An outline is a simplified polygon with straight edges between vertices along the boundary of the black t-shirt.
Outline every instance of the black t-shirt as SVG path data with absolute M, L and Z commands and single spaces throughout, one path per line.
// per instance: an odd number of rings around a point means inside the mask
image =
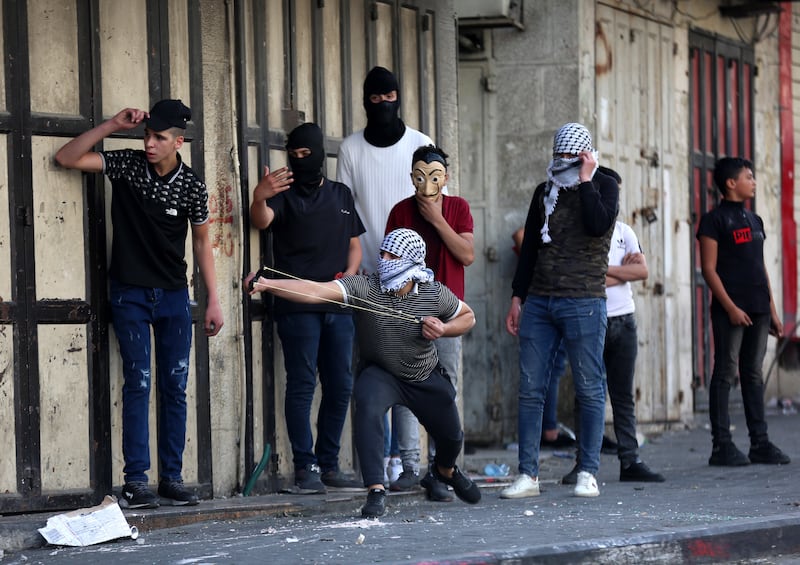
M 207 192 L 206 187 L 193 170 L 184 164 L 178 154 L 178 167 L 161 178 L 146 160 L 145 151 L 127 149 L 101 152 L 103 171 L 111 181 L 113 191 L 111 207 L 113 230 L 112 257 L 109 276 L 121 283 L 174 290 L 187 286 L 185 251 L 188 223 L 199 225 L 208 221 Z
M 290 188 L 267 201 L 267 206 L 273 210 L 275 216 L 270 226 L 274 237 L 273 242 L 275 268 L 284 273 L 306 279 L 321 282 L 333 280 L 336 275 L 346 271 L 350 244 L 350 239 L 364 233 L 365 229 L 355 208 L 353 197 L 348 186 L 325 178 L 323 184 L 310 195 L 304 195 Z M 275 302 L 276 313 L 281 314 L 291 312 L 327 312 L 350 313 L 350 309 L 333 304 L 300 304 L 277 298 Z
M 726 291 L 735 304 L 747 313 L 770 313 L 770 298 L 768 280 L 764 264 L 763 249 L 765 235 L 762 218 L 745 208 L 743 203 L 723 200 L 718 207 L 704 214 L 701 218 L 696 237 L 706 236 L 718 242 L 718 250 L 716 271 L 720 278 Z M 715 296 L 712 300 L 712 309 L 722 309 Z

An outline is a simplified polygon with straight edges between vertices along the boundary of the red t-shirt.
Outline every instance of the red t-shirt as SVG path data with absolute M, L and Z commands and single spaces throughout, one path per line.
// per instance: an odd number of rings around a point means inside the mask
M 423 218 L 419 210 L 415 195 L 397 203 L 390 212 L 387 222 L 386 233 L 398 228 L 407 228 L 412 229 L 419 233 L 425 242 L 427 250 L 426 259 L 426 265 L 433 270 L 435 279 L 446 285 L 460 300 L 464 300 L 465 279 L 464 274 L 464 265 L 456 259 L 446 246 L 433 225 Z M 468 202 L 460 197 L 443 195 L 442 209 L 443 217 L 456 233 L 473 233 L 474 225 Z

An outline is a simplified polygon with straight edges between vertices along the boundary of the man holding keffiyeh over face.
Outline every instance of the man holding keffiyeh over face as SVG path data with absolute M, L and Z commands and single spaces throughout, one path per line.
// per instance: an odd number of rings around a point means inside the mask
M 525 234 L 513 283 L 512 302 L 506 320 L 507 331 L 520 339 L 519 428 L 519 475 L 512 484 L 501 492 L 501 498 L 521 498 L 539 495 L 538 464 L 544 401 L 550 386 L 559 386 L 554 360 L 560 348 L 564 347 L 571 365 L 576 396 L 580 406 L 580 468 L 574 494 L 583 497 L 599 496 L 596 478 L 599 466 L 605 415 L 605 374 L 603 355 L 607 320 L 605 282 L 610 241 L 618 210 L 619 187 L 615 179 L 598 171 L 598 157 L 588 130 L 579 123 L 567 123 L 554 136 L 553 155 L 547 169 L 548 180 L 535 190 L 526 221 Z

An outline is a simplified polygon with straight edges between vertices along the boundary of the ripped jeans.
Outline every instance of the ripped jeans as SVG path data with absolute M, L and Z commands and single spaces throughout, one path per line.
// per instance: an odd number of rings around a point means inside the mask
M 192 322 L 187 289 L 169 290 L 128 285 L 111 280 L 111 302 L 113 326 L 118 339 L 123 370 L 122 447 L 125 464 L 124 468 L 125 482 L 148 482 L 147 473 L 150 467 L 149 430 L 149 401 L 151 386 L 151 327 L 153 332 L 156 361 L 158 401 L 158 456 L 160 463 L 159 478 L 166 480 L 181 480 L 182 460 L 185 443 L 187 409 L 185 393 L 189 369 L 189 359 L 192 336 Z

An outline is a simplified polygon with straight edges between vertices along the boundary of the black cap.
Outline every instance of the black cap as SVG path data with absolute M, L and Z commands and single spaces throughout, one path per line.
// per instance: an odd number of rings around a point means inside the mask
M 149 114 L 149 118 L 145 122 L 147 127 L 154 131 L 160 132 L 168 129 L 174 127 L 186 129 L 187 121 L 191 119 L 191 110 L 179 100 L 170 99 L 166 99 L 158 102 L 154 105 Z

